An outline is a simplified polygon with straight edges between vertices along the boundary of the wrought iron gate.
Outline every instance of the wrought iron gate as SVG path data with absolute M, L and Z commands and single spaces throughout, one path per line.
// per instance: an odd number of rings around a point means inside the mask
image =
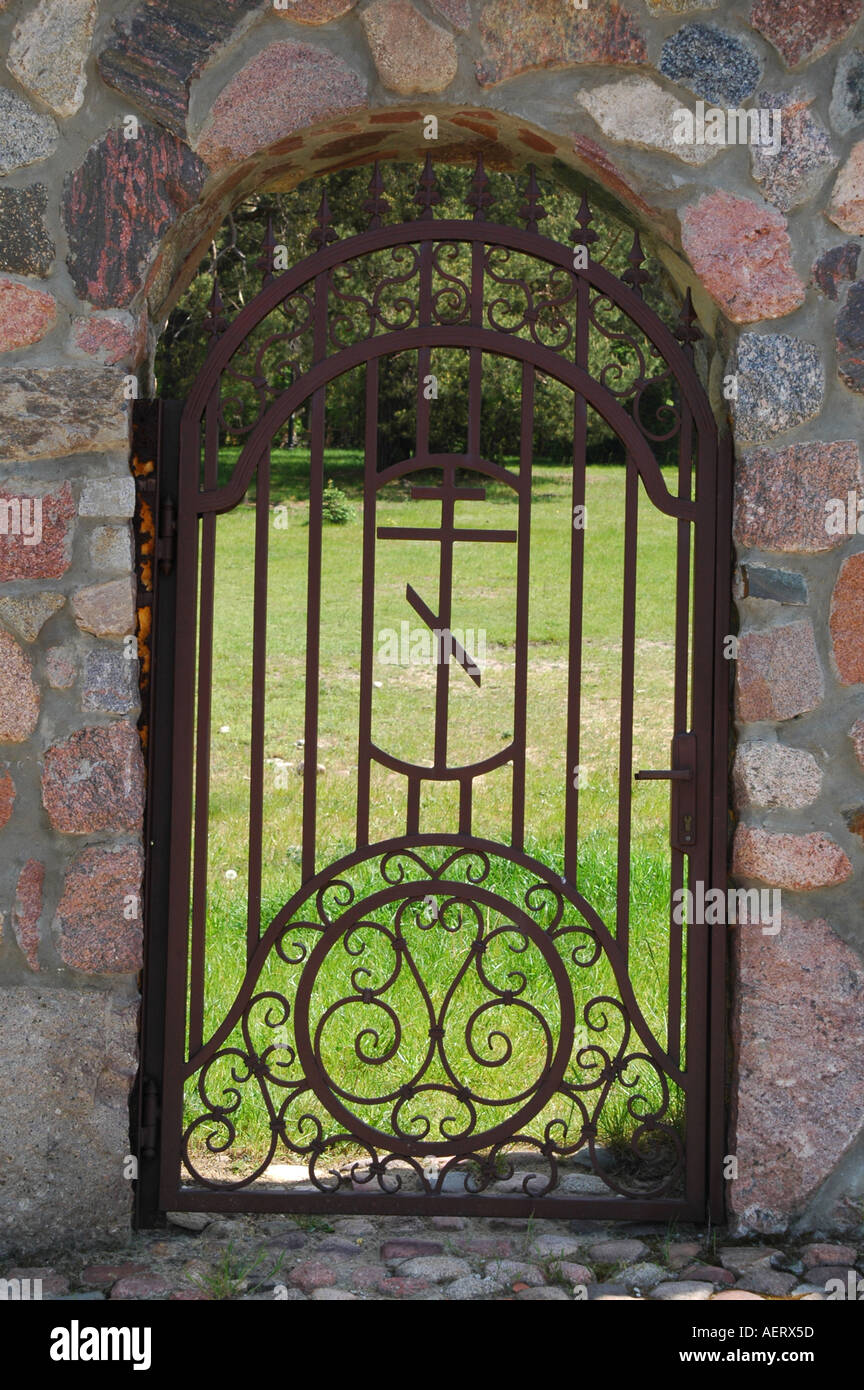
M 727 662 L 722 659 L 729 544 L 729 459 L 693 365 L 695 321 L 688 295 L 675 336 L 641 298 L 646 275 L 638 235 L 623 281 L 592 258 L 592 214 L 585 198 L 568 248 L 541 235 L 541 190 L 531 169 L 519 228 L 488 221 L 491 194 L 481 161 L 470 186 L 471 220 L 437 218 L 435 168 L 426 160 L 415 221 L 388 226 L 379 166 L 370 181 L 367 231 L 337 241 L 324 194 L 310 258 L 276 276 L 272 230 L 263 251 L 264 288 L 228 325 L 214 284 L 208 360 L 183 410 L 168 403 L 140 410 L 136 465 L 145 513 L 154 522 L 139 610 L 153 616 L 152 679 L 143 716 L 150 756 L 144 1030 L 139 1096 L 138 1221 L 147 1225 L 159 1209 L 329 1210 L 691 1218 L 722 1210 L 724 928 L 681 925 L 671 902 L 683 885 L 725 885 Z M 579 884 L 583 615 L 597 594 L 584 588 L 587 412 L 596 411 L 619 439 L 626 462 L 619 521 L 623 542 L 616 858 L 613 906 L 603 912 Z M 360 563 L 354 845 L 329 863 L 318 771 L 321 686 L 326 412 L 328 383 L 352 369 L 364 372 L 365 458 Z M 565 744 L 560 753 L 562 850 L 537 851 L 525 805 L 533 767 L 527 740 L 533 443 L 538 379 L 564 385 L 573 397 L 572 527 L 565 598 L 569 628 Z M 271 449 L 290 419 L 308 404 L 310 460 L 305 602 L 295 617 L 305 630 L 302 831 L 293 888 L 286 845 L 284 889 L 276 908 L 262 888 L 262 847 L 268 832 L 266 717 L 275 682 L 267 621 L 279 600 L 267 567 L 272 538 Z M 211 981 L 213 884 L 208 877 L 220 654 L 213 644 L 221 591 L 216 519 L 237 510 L 254 484 L 248 750 L 243 923 L 223 945 L 239 969 L 234 996 L 214 1013 Z M 468 553 L 480 571 L 489 546 L 512 548 L 516 576 L 511 721 L 503 747 L 454 762 L 453 680 L 483 684 L 464 634 L 454 633 L 454 557 Z M 375 720 L 376 577 L 395 538 L 437 555 L 437 599 L 411 572 L 399 576 L 401 602 L 435 644 L 428 759 L 408 758 L 389 747 Z M 638 768 L 634 743 L 638 518 L 646 503 L 674 526 L 678 561 L 667 581 L 674 618 L 669 768 Z M 668 780 L 671 820 L 664 956 L 669 983 L 665 1027 L 648 1020 L 632 980 L 632 953 L 643 948 L 631 917 L 630 836 L 634 780 Z M 482 377 L 490 354 L 517 364 L 522 423 L 517 466 L 485 457 L 481 445 Z M 408 352 L 416 366 L 416 442 L 410 457 L 381 467 L 378 438 L 379 386 L 387 358 Z M 434 353 L 444 348 L 468 354 L 467 447 L 441 453 L 429 443 Z M 378 525 L 382 491 L 402 479 L 405 496 L 436 506 L 433 525 Z M 503 769 L 510 780 L 508 828 L 484 834 L 481 779 Z M 403 800 L 398 834 L 376 833 L 376 778 L 386 774 Z M 637 365 L 589 372 L 591 334 L 600 332 Z M 428 824 L 424 797 L 438 783 L 454 791 L 451 822 Z M 516 525 L 496 527 L 486 492 L 493 486 L 512 494 Z M 613 1103 L 624 1120 L 623 1145 L 598 1148 Z M 219 465 L 225 427 L 242 443 L 226 477 Z M 274 1172 L 284 1163 L 303 1166 L 305 1182 L 268 1181 Z M 262 367 L 275 343 L 285 355 L 281 374 Z M 662 429 L 645 421 L 660 384 Z M 660 446 L 678 453 L 674 476 L 657 461 Z M 463 524 L 464 506 L 482 503 L 481 524 Z

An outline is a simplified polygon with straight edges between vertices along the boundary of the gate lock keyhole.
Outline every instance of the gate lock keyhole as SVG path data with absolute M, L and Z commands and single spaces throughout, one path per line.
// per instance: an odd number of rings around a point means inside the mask
M 635 772 L 636 781 L 659 780 L 669 780 L 673 787 L 671 803 L 671 830 L 670 841 L 673 847 L 688 853 L 696 844 L 696 770 L 697 766 L 695 734 L 690 733 L 679 733 L 672 740 L 672 768 Z

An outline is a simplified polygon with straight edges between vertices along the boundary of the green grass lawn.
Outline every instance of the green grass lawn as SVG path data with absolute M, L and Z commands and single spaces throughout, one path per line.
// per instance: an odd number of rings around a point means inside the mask
M 247 503 L 218 520 L 208 879 L 205 1039 L 226 1014 L 245 972 L 254 509 Z M 308 453 L 298 449 L 273 451 L 271 501 L 288 507 L 270 533 L 262 928 L 299 886 L 303 779 Z M 618 819 L 618 757 L 622 608 L 624 470 L 610 465 L 588 469 L 580 775 L 579 888 L 614 934 Z M 526 849 L 558 875 L 563 871 L 563 809 L 566 780 L 569 566 L 572 512 L 568 469 L 535 464 L 532 495 L 528 686 Z M 354 847 L 360 661 L 361 517 L 362 459 L 358 453 L 331 451 L 324 474 L 347 493 L 358 515 L 349 525 L 325 527 L 321 634 L 317 860 L 319 870 Z M 496 752 L 513 734 L 515 544 L 457 546 L 452 626 L 486 633 L 485 662 L 480 690 L 458 668 L 451 673 L 451 765 Z M 672 721 L 675 523 L 653 508 L 640 489 L 633 767 L 667 767 Z M 665 1046 L 668 960 L 668 783 L 634 784 L 630 898 L 631 975 L 645 1018 Z M 376 662 L 373 714 L 374 742 L 401 758 L 430 763 L 435 666 Z M 407 580 L 436 611 L 438 545 L 394 539 L 377 545 L 375 632 L 421 624 L 404 598 Z M 405 1027 L 397 1049 L 391 1024 L 379 1015 L 379 1038 L 366 1044 L 384 1060 L 374 1071 L 376 1094 L 406 1079 L 427 1045 L 427 1012 L 406 978 L 399 1006 Z M 501 1068 L 466 1063 L 466 1081 L 489 1100 L 484 1119 L 495 1112 L 494 1101 L 544 1066 L 544 1029 L 526 1010 L 511 1034 L 513 1057 Z M 321 1045 L 349 1089 L 371 1084 L 354 1042 L 370 1018 L 359 1003 L 327 1026 Z M 504 767 L 484 778 L 475 795 L 474 834 L 506 844 L 509 840 L 511 773 Z M 415 932 L 417 954 L 435 997 L 451 983 L 465 940 L 439 926 Z M 399 774 L 374 769 L 370 840 L 404 834 L 405 789 Z M 504 944 L 489 967 L 500 983 L 515 968 L 525 970 L 530 998 L 555 1032 L 556 994 L 539 955 L 531 967 Z M 516 529 L 516 502 L 510 489 L 490 483 L 486 500 L 457 503 L 457 526 Z M 411 500 L 406 487 L 396 484 L 379 495 L 378 526 L 432 526 L 439 522 L 439 503 Z M 269 1142 L 269 1119 L 252 1083 L 238 1115 L 239 1147 L 258 1152 Z M 454 788 L 440 785 L 423 794 L 421 831 L 456 831 Z M 570 960 L 566 955 L 580 1010 L 597 994 L 619 992 L 605 960 L 586 971 Z M 600 1122 L 607 1140 L 634 1128 L 628 1089 L 613 1086 Z M 337 963 L 334 954 L 317 983 L 312 1009 L 324 1010 L 328 986 L 346 985 L 356 961 Z M 260 985 L 291 997 L 300 970 L 270 960 Z M 464 1020 L 485 996 L 475 976 L 467 975 L 453 1015 Z M 497 891 L 514 899 L 530 880 L 511 866 L 498 870 Z M 386 975 L 387 949 L 369 928 L 363 964 Z M 269 1028 L 259 1014 L 256 1038 L 291 1046 L 291 1022 Z M 364 1110 L 364 1120 L 386 1126 L 391 1105 Z M 649 1069 L 635 1089 L 656 1098 L 659 1085 Z M 577 1031 L 580 1045 L 599 1041 L 585 1018 Z M 226 477 L 238 451 L 224 451 L 221 472 Z M 187 1119 L 200 1114 L 201 1104 L 190 1091 Z M 485 1030 L 478 1046 L 498 1055 Z M 586 1080 L 573 1055 L 571 1080 Z M 404 1120 L 419 1137 L 423 1120 Z

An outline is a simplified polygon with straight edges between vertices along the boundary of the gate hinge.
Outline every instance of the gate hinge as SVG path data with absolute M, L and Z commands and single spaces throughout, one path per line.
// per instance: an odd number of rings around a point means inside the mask
M 139 1149 L 140 1156 L 146 1159 L 156 1158 L 158 1129 L 161 1111 L 159 1089 L 156 1081 L 152 1078 L 147 1078 L 143 1082 Z
M 174 501 L 171 497 L 166 496 L 161 499 L 160 504 L 159 526 L 156 549 L 156 554 L 160 564 L 160 572 L 164 575 L 169 575 L 173 568 L 176 555 L 176 509 Z

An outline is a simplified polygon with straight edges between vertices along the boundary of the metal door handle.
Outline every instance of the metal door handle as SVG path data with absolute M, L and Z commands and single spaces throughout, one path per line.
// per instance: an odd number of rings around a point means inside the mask
M 696 741 L 694 733 L 679 733 L 672 739 L 671 760 L 675 766 L 670 769 L 656 769 L 641 770 L 635 773 L 635 780 L 668 780 L 675 784 L 670 790 L 670 813 L 671 819 L 670 844 L 683 853 L 691 853 L 697 841 L 696 804 Z

